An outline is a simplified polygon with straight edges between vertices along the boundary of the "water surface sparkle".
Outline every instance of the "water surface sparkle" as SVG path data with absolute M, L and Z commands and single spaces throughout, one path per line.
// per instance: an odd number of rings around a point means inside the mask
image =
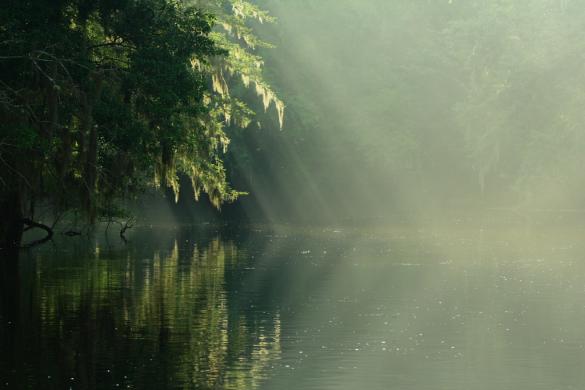
M 585 333 L 581 327 L 585 320 L 585 249 L 579 229 L 434 229 L 388 228 L 364 229 L 320 228 L 304 229 L 259 227 L 230 233 L 190 228 L 167 230 L 144 229 L 135 232 L 127 246 L 102 240 L 60 242 L 22 255 L 17 275 L 9 275 L 3 269 L 0 315 L 0 384 L 7 388 L 74 388 L 329 389 L 576 389 L 585 387 Z

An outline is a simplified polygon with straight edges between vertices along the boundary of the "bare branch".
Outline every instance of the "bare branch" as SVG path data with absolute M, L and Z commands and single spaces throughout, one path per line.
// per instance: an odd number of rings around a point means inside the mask
M 43 230 L 46 232 L 46 236 L 41 239 L 36 240 L 21 246 L 20 249 L 26 249 L 34 247 L 42 244 L 51 240 L 54 234 L 53 230 L 48 226 L 38 222 L 32 220 L 25 217 L 22 221 L 27 226 L 24 230 L 25 232 L 34 228 L 38 228 Z

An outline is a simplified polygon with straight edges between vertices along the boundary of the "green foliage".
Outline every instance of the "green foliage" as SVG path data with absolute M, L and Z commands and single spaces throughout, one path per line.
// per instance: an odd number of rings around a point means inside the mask
M 32 213 L 34 202 L 47 201 L 57 210 L 82 209 L 92 222 L 99 214 L 117 208 L 112 204 L 129 199 L 150 186 L 171 187 L 178 196 L 180 174 L 188 176 L 197 195 L 205 191 L 215 207 L 235 200 L 240 194 L 229 187 L 221 158 L 229 143 L 218 112 L 246 127 L 252 112 L 237 99 L 214 99 L 208 80 L 216 76 L 218 67 L 214 66 L 230 56 L 212 31 L 217 18 L 199 5 L 176 0 L 96 1 L 23 2 L 14 0 L 5 2 L 0 20 L 0 155 L 6 168 L 1 170 L 0 191 L 3 197 L 16 189 L 23 204 L 31 208 L 23 213 Z M 231 20 L 241 36 L 251 36 L 240 21 L 248 15 L 269 19 L 264 13 L 241 2 L 235 2 L 237 13 Z
M 272 104 L 277 112 L 280 129 L 284 123 L 284 104 L 270 85 L 264 78 L 263 71 L 264 62 L 261 56 L 257 54 L 257 49 L 273 47 L 259 38 L 254 32 L 253 23 L 274 23 L 275 19 L 266 11 L 248 1 L 242 0 L 190 0 L 196 5 L 208 10 L 216 16 L 218 27 L 209 35 L 216 45 L 227 52 L 226 56 L 216 57 L 211 64 L 198 64 L 201 68 L 212 74 L 212 86 L 215 93 L 211 98 L 213 106 L 222 110 L 226 125 L 231 125 L 233 117 L 236 126 L 245 128 L 250 124 L 253 112 L 235 95 L 230 92 L 232 88 L 242 84 L 246 88 L 253 88 L 256 94 L 262 101 L 263 108 L 266 112 Z

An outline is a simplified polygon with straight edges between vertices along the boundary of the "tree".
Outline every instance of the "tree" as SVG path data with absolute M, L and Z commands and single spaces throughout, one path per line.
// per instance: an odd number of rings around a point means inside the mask
M 263 74 L 264 60 L 256 53 L 257 49 L 273 47 L 268 43 L 262 40 L 255 34 L 254 28 L 250 26 L 250 22 L 265 23 L 274 23 L 275 19 L 265 10 L 246 0 L 189 0 L 194 4 L 210 12 L 217 17 L 217 24 L 220 28 L 213 31 L 210 36 L 217 46 L 226 51 L 226 56 L 218 57 L 207 67 L 207 71 L 212 74 L 212 86 L 217 98 L 213 105 L 220 107 L 227 126 L 233 122 L 236 126 L 244 128 L 250 124 L 251 117 L 254 113 L 248 107 L 238 96 L 229 92 L 233 87 L 237 88 L 239 84 L 247 88 L 253 87 L 255 92 L 261 99 L 265 112 L 273 104 L 276 110 L 280 127 L 284 125 L 284 103 L 265 79 Z
M 0 59 L 0 161 L 2 168 L 0 179 L 0 205 L 8 212 L 0 223 L 0 248 L 20 246 L 25 217 L 33 220 L 39 204 L 44 203 L 57 212 L 74 211 L 82 213 L 89 223 L 94 223 L 100 215 L 109 215 L 120 201 L 131 198 L 150 186 L 170 187 L 178 192 L 178 174 L 189 177 L 196 193 L 205 192 L 217 208 L 223 202 L 235 200 L 239 194 L 228 186 L 221 156 L 229 143 L 222 127 L 217 122 L 217 108 L 211 104 L 206 80 L 211 64 L 228 52 L 218 45 L 212 31 L 216 18 L 196 6 L 178 0 L 96 1 L 39 1 L 32 3 L 11 0 L 6 2 L 0 20 L 0 44 L 3 54 Z

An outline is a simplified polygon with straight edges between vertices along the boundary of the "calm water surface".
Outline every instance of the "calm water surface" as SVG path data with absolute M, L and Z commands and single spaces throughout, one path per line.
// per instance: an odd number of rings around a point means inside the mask
M 383 228 L 357 229 L 333 228 L 254 228 L 228 232 L 197 228 L 135 230 L 127 246 L 114 239 L 69 239 L 22 254 L 17 270 L 3 266 L 0 293 L 0 385 L 6 388 L 79 389 L 103 388 L 168 389 L 283 389 L 542 390 L 585 389 L 585 229 L 471 228 L 457 226 L 443 229 Z

